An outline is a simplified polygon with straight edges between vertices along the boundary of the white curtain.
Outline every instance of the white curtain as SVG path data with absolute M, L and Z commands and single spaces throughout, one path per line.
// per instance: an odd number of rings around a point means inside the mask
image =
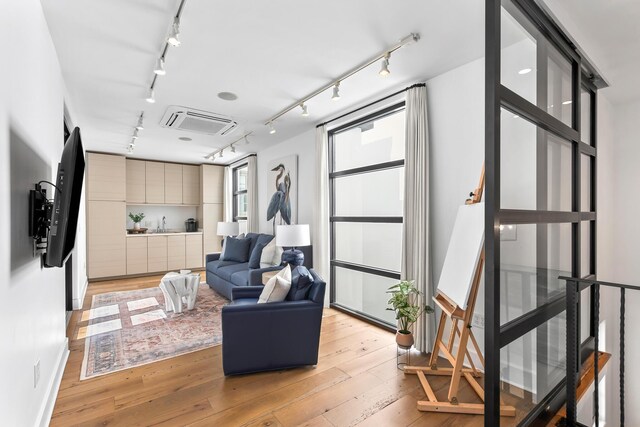
M 427 94 L 425 85 L 419 85 L 408 89 L 406 93 L 405 166 L 404 211 L 402 264 L 401 275 L 403 280 L 414 280 L 416 286 L 421 293 L 418 301 L 422 304 L 433 304 L 432 299 L 433 293 L 431 276 L 429 218 L 429 148 L 427 110 Z M 423 314 L 414 326 L 415 344 L 417 349 L 423 352 L 431 351 L 434 338 L 435 320 L 433 314 Z
M 258 201 L 257 163 L 257 159 L 256 156 L 249 156 L 248 161 L 247 188 L 248 205 L 247 220 L 247 232 L 259 232 Z
M 224 212 L 224 222 L 229 222 L 233 221 L 233 183 L 232 170 L 231 166 L 226 166 L 224 170 L 224 203 L 223 208 Z
M 324 279 L 327 284 L 325 295 L 325 306 L 328 305 L 329 298 L 330 262 L 329 203 L 329 180 L 328 157 L 328 139 L 326 126 L 325 125 L 316 128 L 316 171 L 315 190 L 316 194 L 314 212 L 313 235 L 313 258 L 314 270 Z

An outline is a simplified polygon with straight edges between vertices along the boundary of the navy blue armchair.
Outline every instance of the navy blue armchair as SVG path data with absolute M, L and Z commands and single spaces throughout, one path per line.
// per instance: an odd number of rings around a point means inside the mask
M 273 303 L 257 304 L 258 298 L 264 286 L 254 286 L 238 287 L 233 289 L 233 302 L 223 307 L 222 311 L 223 355 L 223 368 L 225 375 L 231 375 L 289 368 L 317 364 L 320 332 L 326 283 L 311 269 L 314 281 L 310 288 L 307 299 L 296 301 L 286 301 Z

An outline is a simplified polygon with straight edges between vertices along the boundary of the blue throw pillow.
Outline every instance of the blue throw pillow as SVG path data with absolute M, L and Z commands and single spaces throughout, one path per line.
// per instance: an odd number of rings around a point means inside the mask
M 314 281 L 313 277 L 307 268 L 303 266 L 298 266 L 291 271 L 291 287 L 289 292 L 285 300 L 292 301 L 304 300 L 308 298 L 308 294 Z
M 252 269 L 259 269 L 260 267 L 260 262 L 263 250 L 266 245 L 265 243 L 257 243 L 251 253 L 249 260 L 249 268 Z
M 249 251 L 251 240 L 247 238 L 242 238 L 226 237 L 224 243 L 224 249 L 219 260 L 224 261 L 228 261 L 242 263 L 249 261 Z

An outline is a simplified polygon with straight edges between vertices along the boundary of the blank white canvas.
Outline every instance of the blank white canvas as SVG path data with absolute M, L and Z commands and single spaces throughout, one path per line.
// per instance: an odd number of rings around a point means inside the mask
M 484 241 L 484 203 L 469 205 L 463 205 L 459 207 L 438 286 L 438 291 L 445 295 L 462 309 L 466 309 L 477 264 L 480 257 Z

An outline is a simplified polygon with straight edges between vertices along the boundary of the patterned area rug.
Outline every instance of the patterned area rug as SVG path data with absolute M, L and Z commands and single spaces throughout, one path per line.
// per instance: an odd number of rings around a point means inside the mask
M 221 309 L 229 301 L 202 283 L 199 288 L 195 309 L 180 314 L 166 313 L 163 292 L 158 288 L 100 294 L 93 297 L 91 311 L 87 314 L 92 318 L 82 333 L 86 333 L 85 350 L 81 375 L 82 380 L 166 359 L 221 344 L 222 340 L 221 319 Z

